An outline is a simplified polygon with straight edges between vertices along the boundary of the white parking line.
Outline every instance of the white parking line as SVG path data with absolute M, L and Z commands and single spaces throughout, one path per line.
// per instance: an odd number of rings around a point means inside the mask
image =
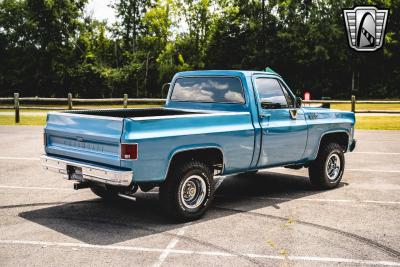
M 345 171 L 363 172 L 372 172 L 389 173 L 400 173 L 400 170 L 387 170 L 369 169 L 363 169 L 349 168 L 345 168 Z M 272 168 L 263 169 L 260 171 L 273 172 L 277 172 L 286 171 L 288 170 L 283 167 L 276 167 Z M 283 172 L 282 174 L 284 174 Z
M 33 158 L 21 157 L 8 157 L 0 156 L 0 160 L 26 160 L 30 161 L 30 160 L 34 161 L 38 161 L 41 159 L 37 158 Z
M 400 173 L 400 170 L 384 170 L 366 169 L 346 169 L 347 171 L 351 171 L 370 172 L 391 173 Z M 0 155 L 0 160 L 27 160 L 38 161 L 41 159 L 37 158 L 33 158 L 17 157 L 1 157 Z M 277 167 L 275 168 L 263 169 L 266 171 L 270 171 L 283 169 L 281 167 Z M 384 153 L 387 154 L 400 154 L 400 153 Z M 376 154 L 381 154 L 384 152 L 376 152 Z M 370 153 L 368 152 L 356 152 L 359 153 Z
M 0 188 L 13 189 L 17 189 L 40 190 L 73 190 L 73 188 L 60 188 L 42 187 L 33 187 L 19 186 L 1 185 L 0 184 Z
M 400 205 L 400 201 L 392 201 L 370 200 L 362 200 L 340 199 L 330 199 L 308 198 L 295 198 L 273 197 L 253 197 L 249 196 L 249 197 L 258 199 L 267 200 L 290 201 L 299 201 L 322 202 L 331 202 L 354 203 L 364 203 L 387 204 L 391 204 Z M 63 188 L 41 187 L 18 186 L 16 186 L 4 185 L 0 185 L 0 190 L 1 188 L 8 189 L 12 189 L 35 190 L 59 190 L 76 191 L 72 188 Z M 144 193 L 146 194 L 158 194 L 158 192 L 152 191 L 148 192 Z
M 297 200 L 300 201 L 321 202 L 333 202 L 352 203 L 367 203 L 386 204 L 395 204 L 400 205 L 400 201 L 386 201 L 366 200 L 358 200 L 338 199 L 327 199 L 307 198 L 291 198 L 273 197 L 256 197 L 254 198 L 261 199 L 270 200 L 289 201 Z
M 14 157 L 4 156 L 0 156 L 0 160 L 29 160 L 38 161 L 40 160 L 39 157 Z M 384 155 L 400 155 L 400 152 L 371 152 L 360 152 L 356 151 L 358 152 L 351 152 L 351 154 L 367 154 Z
M 400 170 L 385 170 L 369 169 L 345 169 L 345 171 L 349 171 L 364 172 L 372 172 L 389 173 L 400 173 Z
M 400 153 L 396 152 L 357 152 L 359 151 L 355 152 L 354 151 L 349 154 L 369 154 L 384 155 L 400 155 Z
M 152 248 L 128 246 L 108 245 L 94 245 L 82 243 L 51 242 L 45 241 L 15 240 L 0 240 L 0 244 L 19 245 L 29 245 L 47 247 L 53 246 L 58 247 L 85 248 L 91 249 L 112 250 L 128 251 L 151 252 L 161 252 L 168 251 L 168 253 L 179 254 L 188 254 L 209 256 L 228 257 L 237 257 L 238 255 L 225 252 L 213 251 L 206 251 L 174 249 L 165 248 L 167 249 Z M 344 263 L 362 265 L 395 266 L 400 266 L 400 262 L 377 260 L 369 260 L 346 258 L 324 257 L 302 256 L 282 256 L 259 254 L 244 253 L 240 255 L 252 258 L 260 258 L 283 261 L 283 260 L 298 261 L 318 262 L 322 263 L 325 262 Z
M 180 228 L 177 234 L 177 236 L 170 241 L 165 250 L 163 250 L 163 251 L 159 257 L 158 261 L 154 264 L 153 263 L 153 267 L 159 267 L 163 264 L 167 257 L 172 251 L 179 241 L 179 239 L 178 237 L 183 235 L 187 227 L 188 226 L 183 226 L 185 227 Z

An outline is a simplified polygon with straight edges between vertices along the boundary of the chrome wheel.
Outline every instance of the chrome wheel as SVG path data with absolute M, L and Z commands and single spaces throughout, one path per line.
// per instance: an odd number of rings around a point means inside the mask
M 332 181 L 336 180 L 339 176 L 341 169 L 341 161 L 339 155 L 335 153 L 334 153 L 332 154 L 331 154 L 327 161 L 326 166 L 326 173 L 329 179 Z
M 207 189 L 206 184 L 203 178 L 197 175 L 193 175 L 186 178 L 181 187 L 180 194 L 181 201 L 183 205 L 187 208 L 192 209 L 199 207 L 201 205 L 205 198 Z

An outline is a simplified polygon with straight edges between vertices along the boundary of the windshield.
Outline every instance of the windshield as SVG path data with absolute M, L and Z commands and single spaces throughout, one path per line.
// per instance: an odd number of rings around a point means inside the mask
M 187 77 L 183 78 L 178 78 L 175 82 L 171 97 L 171 100 L 178 101 L 207 102 L 228 103 L 245 103 L 242 86 L 239 78 L 231 77 Z

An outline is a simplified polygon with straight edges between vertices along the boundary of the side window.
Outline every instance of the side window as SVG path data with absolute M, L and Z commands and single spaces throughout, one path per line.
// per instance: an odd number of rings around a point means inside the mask
M 257 78 L 255 81 L 256 86 L 260 99 L 262 107 L 268 109 L 287 108 L 289 107 L 287 97 L 290 99 L 288 92 L 284 92 L 278 80 L 271 78 Z
M 283 91 L 289 107 L 294 107 L 294 101 L 291 95 L 288 91 L 288 90 L 282 82 L 279 82 Z
M 229 103 L 244 104 L 245 102 L 241 81 L 236 77 L 184 77 L 176 79 L 171 97 L 171 100 L 176 101 L 186 101 L 210 103 Z

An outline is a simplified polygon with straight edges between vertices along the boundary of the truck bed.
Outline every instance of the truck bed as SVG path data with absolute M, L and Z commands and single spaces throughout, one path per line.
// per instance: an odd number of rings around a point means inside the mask
M 66 113 L 80 114 L 84 115 L 101 116 L 109 117 L 124 118 L 147 117 L 160 116 L 185 115 L 196 114 L 200 114 L 203 112 L 191 112 L 182 110 L 162 108 L 160 108 L 149 108 L 137 109 L 139 108 L 131 109 L 113 109 L 91 110 L 85 110 L 63 111 Z
M 45 130 L 45 135 L 46 153 L 49 155 L 87 161 L 114 166 L 121 166 L 120 153 L 120 144 L 124 131 L 135 132 L 140 131 L 141 126 L 132 130 L 126 123 L 132 119 L 136 118 L 145 117 L 158 119 L 170 117 L 174 118 L 185 117 L 182 115 L 197 115 L 202 114 L 202 112 L 163 108 L 128 109 L 77 110 L 49 113 Z

